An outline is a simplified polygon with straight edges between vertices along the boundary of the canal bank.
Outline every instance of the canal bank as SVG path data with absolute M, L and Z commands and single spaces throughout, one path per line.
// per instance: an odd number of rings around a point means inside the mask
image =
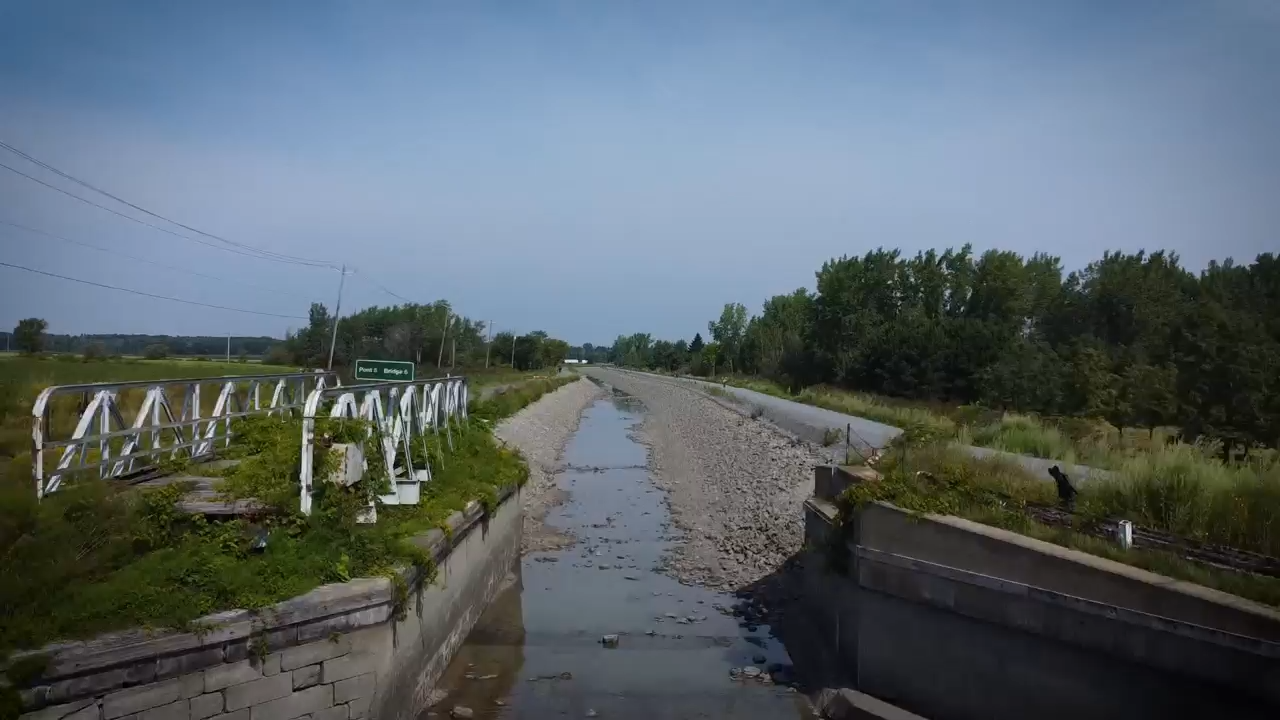
M 493 717 L 593 717 L 618 718 L 687 717 L 808 718 L 808 701 L 787 683 L 792 679 L 789 657 L 767 627 L 734 616 L 735 596 L 680 584 L 659 571 L 665 556 L 686 539 L 674 529 L 663 493 L 651 482 L 647 449 L 633 435 L 643 417 L 644 407 L 628 397 L 616 395 L 590 405 L 566 450 L 556 485 L 569 499 L 547 515 L 546 522 L 577 539 L 568 549 L 526 554 L 512 583 L 480 619 L 438 684 L 430 714 Z

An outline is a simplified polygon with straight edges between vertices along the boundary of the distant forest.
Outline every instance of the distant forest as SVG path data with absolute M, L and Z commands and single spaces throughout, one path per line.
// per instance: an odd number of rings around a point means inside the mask
M 1280 438 L 1280 261 L 1271 253 L 1259 255 L 1253 263 L 1214 262 L 1198 274 L 1182 268 L 1177 256 L 1168 252 L 1108 253 L 1080 271 L 1064 273 L 1058 257 L 991 250 L 976 257 L 967 245 L 959 250 L 929 251 L 910 257 L 885 249 L 827 261 L 816 274 L 816 293 L 804 288 L 766 300 L 759 315 L 749 316 L 745 306 L 730 302 L 708 326 L 708 340 L 654 340 L 647 332 L 618 337 L 612 347 L 573 348 L 596 361 L 705 374 L 725 371 L 765 376 L 791 387 L 825 384 L 904 398 L 986 406 L 1041 414 L 1104 418 L 1117 427 L 1178 426 L 1188 441 L 1205 436 L 1221 440 L 1224 447 L 1275 446 Z
M 44 333 L 44 350 L 48 352 L 65 353 L 81 353 L 90 346 L 100 344 L 109 355 L 144 355 L 148 347 L 160 345 L 165 347 L 169 356 L 199 356 L 224 357 L 227 351 L 227 336 L 186 336 L 119 334 L 97 334 L 75 335 Z M 270 347 L 283 341 L 279 339 L 265 336 L 253 337 L 231 336 L 230 354 L 233 359 L 243 355 L 256 357 L 265 355 Z M 13 345 L 12 332 L 0 332 L 0 348 Z

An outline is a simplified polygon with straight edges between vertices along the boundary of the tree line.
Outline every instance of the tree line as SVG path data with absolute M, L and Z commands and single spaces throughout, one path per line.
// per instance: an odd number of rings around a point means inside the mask
M 369 307 L 340 319 L 333 348 L 335 366 L 348 367 L 357 359 L 403 360 L 444 369 L 510 365 L 523 371 L 558 365 L 569 353 L 568 342 L 550 337 L 545 331 L 535 331 L 517 336 L 509 332 L 497 333 L 490 340 L 484 323 L 457 314 L 446 300 L 432 303 Z M 333 317 L 322 303 L 312 303 L 307 327 L 289 334 L 285 340 L 267 354 L 266 362 L 325 368 L 333 335 Z
M 65 353 L 85 353 L 109 355 L 134 355 L 150 357 L 183 356 L 198 356 L 223 357 L 227 351 L 228 336 L 196 336 L 129 334 L 87 334 L 75 335 L 46 333 L 47 323 L 38 317 L 21 320 L 11 333 L 0 332 L 0 346 L 28 354 L 42 352 Z M 261 356 L 281 340 L 267 336 L 231 336 L 230 356 Z
M 615 364 L 704 374 L 732 372 L 762 375 L 791 387 L 826 384 L 911 399 L 970 404 L 1048 415 L 1100 417 L 1120 428 L 1178 426 L 1187 441 L 1209 436 L 1222 442 L 1227 455 L 1236 447 L 1275 446 L 1280 436 L 1280 262 L 1269 252 L 1248 265 L 1215 261 L 1198 274 L 1181 267 L 1178 255 L 1166 252 L 1108 253 L 1082 270 L 1064 273 L 1059 257 L 992 250 L 976 256 L 968 244 L 958 250 L 928 251 L 906 258 L 897 250 L 877 249 L 859 257 L 846 256 L 826 262 L 816 274 L 816 292 L 803 288 L 767 299 L 759 315 L 749 316 L 744 305 L 731 302 L 708 326 L 710 341 L 664 341 L 642 333 L 619 337 L 604 355 Z

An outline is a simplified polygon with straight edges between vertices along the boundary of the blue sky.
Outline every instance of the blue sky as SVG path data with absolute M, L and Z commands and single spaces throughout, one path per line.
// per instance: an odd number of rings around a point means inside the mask
M 808 285 L 824 260 L 887 245 L 906 251 L 962 245 L 1054 253 L 1076 269 L 1109 249 L 1172 248 L 1192 269 L 1229 255 L 1243 261 L 1280 245 L 1280 3 L 1265 0 L 1089 2 L 928 2 L 920 0 L 821 2 L 117 2 L 0 0 L 0 140 L 148 208 L 212 233 L 279 252 L 354 264 L 344 307 L 397 303 L 373 283 L 415 300 L 450 299 L 462 313 L 522 331 L 540 328 L 574 342 L 607 342 L 624 331 L 691 337 L 730 300 L 755 309 L 771 295 Z M 81 204 L 0 169 L 0 218 L 242 283 L 235 285 L 170 272 L 0 225 L 0 260 L 48 271 L 210 303 L 304 317 L 309 299 L 333 304 L 338 273 L 246 259 L 151 230 Z M 301 322 L 172 304 L 0 269 L 0 326 L 36 314 L 58 332 L 110 332 L 279 334 Z M 0 161 L 53 183 L 58 179 L 0 150 Z

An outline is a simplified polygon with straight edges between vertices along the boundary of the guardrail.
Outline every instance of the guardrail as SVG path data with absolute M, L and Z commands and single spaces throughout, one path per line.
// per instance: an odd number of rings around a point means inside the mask
M 314 482 L 314 455 L 317 446 L 316 417 L 360 419 L 370 423 L 369 433 L 377 433 L 382 457 L 392 492 L 378 497 L 383 504 L 416 504 L 420 497 L 420 484 L 430 481 L 430 467 L 413 468 L 412 450 L 415 443 L 421 443 L 425 454 L 427 432 L 436 433 L 443 427 L 451 450 L 453 420 L 466 420 L 469 390 L 465 376 L 458 376 L 411 382 L 381 382 L 337 388 L 317 388 L 307 398 L 303 414 L 302 444 L 300 474 L 300 512 L 310 515 Z M 371 502 L 361 522 L 376 521 L 376 503 Z
M 105 479 L 139 474 L 154 469 L 161 458 L 175 459 L 183 456 L 193 459 L 212 456 L 217 444 L 230 445 L 233 418 L 289 412 L 303 408 L 308 393 L 341 385 L 335 372 L 310 372 L 50 386 L 40 393 L 33 405 L 32 471 L 38 497 L 57 491 L 66 474 L 97 468 L 99 477 Z M 81 398 L 78 421 L 69 438 L 51 438 L 50 417 L 55 397 L 77 395 Z M 121 393 L 133 390 L 144 391 L 141 403 L 134 410 L 121 402 Z M 219 393 L 209 416 L 202 416 L 202 398 L 205 390 Z M 46 476 L 46 453 L 63 451 L 55 468 Z M 263 405 L 263 388 L 270 389 L 270 399 Z

